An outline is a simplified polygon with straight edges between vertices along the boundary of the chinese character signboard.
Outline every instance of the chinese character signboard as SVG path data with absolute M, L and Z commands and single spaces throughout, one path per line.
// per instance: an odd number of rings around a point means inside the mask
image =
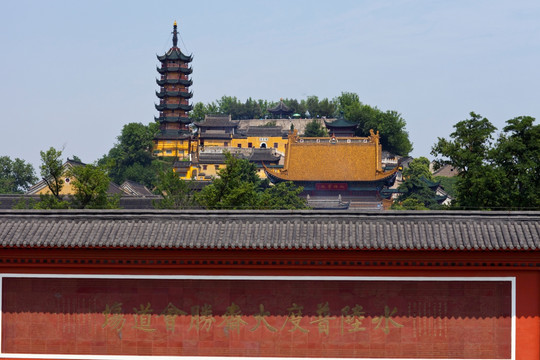
M 464 278 L 436 280 L 357 278 L 267 278 L 247 277 L 216 279 L 210 277 L 128 278 L 66 277 L 45 278 L 7 277 L 2 278 L 1 354 L 33 354 L 37 359 L 42 355 L 61 354 L 74 356 L 97 355 L 260 357 L 382 358 L 510 359 L 512 350 L 512 282 L 506 279 L 491 279 L 470 281 Z
M 316 190 L 347 190 L 348 188 L 348 184 L 346 183 L 317 183 L 315 184 Z

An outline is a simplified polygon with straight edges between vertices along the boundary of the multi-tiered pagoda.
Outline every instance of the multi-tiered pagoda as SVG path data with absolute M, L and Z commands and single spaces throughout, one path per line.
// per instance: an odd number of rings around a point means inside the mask
M 178 37 L 177 24 L 175 21 L 173 29 L 173 47 L 165 54 L 157 57 L 161 64 L 157 69 L 161 75 L 157 82 L 160 87 L 160 91 L 155 93 L 160 100 L 155 106 L 159 113 L 159 117 L 154 118 L 160 125 L 160 131 L 154 140 L 154 154 L 160 156 L 173 156 L 180 159 L 188 158 L 191 149 L 192 139 L 189 125 L 191 121 L 189 117 L 189 111 L 193 109 L 189 101 L 192 96 L 192 92 L 188 91 L 193 81 L 188 77 L 192 73 L 192 69 L 189 65 L 193 58 L 192 55 L 188 56 L 183 54 L 178 45 Z

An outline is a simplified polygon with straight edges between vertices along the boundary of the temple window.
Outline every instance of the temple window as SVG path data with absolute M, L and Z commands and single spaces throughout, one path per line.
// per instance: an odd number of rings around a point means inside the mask
M 238 149 L 239 148 L 242 148 L 242 144 L 237 144 Z
M 248 144 L 248 148 L 251 148 L 252 147 L 252 143 L 250 141 Z
M 274 143 L 273 147 L 277 149 L 278 147 L 278 143 Z

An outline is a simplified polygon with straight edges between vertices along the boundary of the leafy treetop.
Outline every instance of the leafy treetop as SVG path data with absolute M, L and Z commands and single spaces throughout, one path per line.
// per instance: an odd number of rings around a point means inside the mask
M 4 194 L 9 193 L 23 193 L 31 187 L 37 180 L 33 166 L 18 158 L 11 160 L 11 158 L 7 156 L 0 156 L 0 193 Z

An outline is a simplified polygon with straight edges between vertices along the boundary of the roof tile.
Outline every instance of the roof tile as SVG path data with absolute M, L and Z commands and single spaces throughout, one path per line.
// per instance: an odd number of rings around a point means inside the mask
M 0 247 L 7 248 L 57 247 L 70 248 L 74 247 L 89 248 L 98 247 L 121 248 L 185 248 L 218 249 L 222 248 L 261 249 L 409 249 L 444 250 L 473 249 L 478 250 L 540 250 L 540 214 L 531 212 L 415 212 L 394 212 L 374 213 L 355 211 L 228 211 L 214 212 L 199 210 L 168 212 L 158 211 L 23 211 L 9 210 L 0 212 Z

